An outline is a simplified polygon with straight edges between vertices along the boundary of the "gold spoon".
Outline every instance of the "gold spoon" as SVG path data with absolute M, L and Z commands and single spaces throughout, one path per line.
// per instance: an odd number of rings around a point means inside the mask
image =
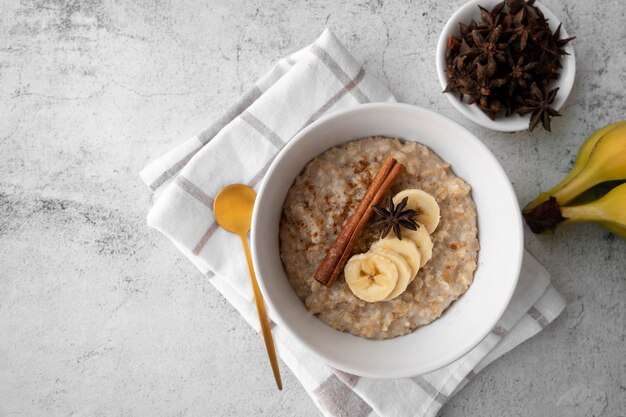
M 222 189 L 215 198 L 213 206 L 214 213 L 217 223 L 224 229 L 240 237 L 244 250 L 248 267 L 257 311 L 266 347 L 278 389 L 282 391 L 282 383 L 277 358 L 270 327 L 261 292 L 258 285 L 254 271 L 247 239 L 247 234 L 250 229 L 252 213 L 256 195 L 255 191 L 250 187 L 240 184 L 233 184 Z

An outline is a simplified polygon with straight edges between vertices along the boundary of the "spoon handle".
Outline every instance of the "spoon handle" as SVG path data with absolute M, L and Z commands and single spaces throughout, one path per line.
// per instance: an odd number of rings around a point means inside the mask
M 258 285 L 254 271 L 247 239 L 245 235 L 240 235 L 245 254 L 248 267 L 257 311 L 264 340 L 274 376 L 278 389 L 282 391 L 282 384 L 277 357 L 275 349 L 269 321 L 264 304 L 263 297 Z

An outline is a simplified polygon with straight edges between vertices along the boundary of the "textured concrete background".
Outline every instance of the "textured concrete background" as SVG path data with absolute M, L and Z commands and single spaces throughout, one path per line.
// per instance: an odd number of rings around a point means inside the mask
M 279 1 L 274 3 L 231 1 L 3 1 L 0 11 L 0 416 L 131 415 L 171 416 L 200 415 L 316 416 L 319 412 L 283 364 L 284 392 L 276 393 L 261 340 L 164 237 L 144 226 L 151 196 L 137 176 L 140 168 L 178 142 L 202 130 L 277 59 L 313 41 L 327 25 L 402 101 L 430 108 L 453 118 L 482 138 L 503 164 L 522 203 L 556 182 L 568 171 L 582 138 L 606 123 L 625 118 L 626 54 L 625 4 L 621 1 L 545 1 L 574 35 L 578 70 L 576 85 L 552 132 L 505 134 L 487 131 L 462 118 L 441 94 L 433 62 L 439 30 L 462 1 L 363 1 L 333 2 Z M 526 245 L 552 273 L 554 282 L 570 303 L 564 313 L 548 329 L 489 367 L 442 409 L 443 416 L 625 416 L 626 404 L 626 243 L 595 226 L 585 225 L 561 229 L 554 239 L 526 235 Z

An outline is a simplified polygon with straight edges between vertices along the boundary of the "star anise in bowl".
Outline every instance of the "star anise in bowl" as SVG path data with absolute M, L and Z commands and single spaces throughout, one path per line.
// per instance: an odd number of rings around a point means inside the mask
M 408 197 L 403 198 L 400 203 L 394 205 L 391 195 L 387 197 L 385 207 L 376 205 L 372 207 L 378 218 L 371 224 L 374 227 L 378 227 L 382 226 L 381 235 L 381 239 L 387 236 L 392 230 L 398 239 L 402 240 L 401 226 L 411 230 L 417 230 L 420 226 L 415 220 L 411 219 L 419 213 L 413 209 L 404 210 L 408 201 Z
M 563 31 L 560 24 L 553 33 L 542 10 L 535 4 L 535 0 L 504 0 L 489 10 L 479 5 L 480 21 L 459 22 L 458 35 L 451 35 L 446 41 L 445 68 L 447 83 L 444 93 L 456 93 L 461 102 L 470 105 L 474 104 L 492 120 L 516 114 L 522 116 L 533 113 L 528 126 L 531 131 L 541 122 L 545 130 L 550 131 L 552 117 L 561 115 L 551 106 L 555 100 L 559 80 L 562 70 L 562 56 L 567 54 L 565 47 L 574 37 L 560 38 Z

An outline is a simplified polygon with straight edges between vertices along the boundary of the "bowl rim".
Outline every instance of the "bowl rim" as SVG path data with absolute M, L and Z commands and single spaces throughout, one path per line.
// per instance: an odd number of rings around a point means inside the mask
M 497 131 L 508 132 L 514 132 L 528 130 L 530 115 L 520 116 L 516 114 L 508 117 L 499 117 L 494 121 L 477 108 L 475 104 L 470 105 L 460 100 L 454 92 L 443 93 L 453 106 L 465 117 L 483 127 Z M 447 87 L 447 79 L 445 57 L 447 46 L 447 38 L 452 34 L 458 32 L 458 22 L 467 20 L 466 16 L 473 13 L 478 14 L 478 5 L 484 6 L 490 9 L 501 0 L 470 0 L 456 10 L 443 27 L 436 48 L 436 70 L 442 90 Z M 553 107 L 558 111 L 563 107 L 572 90 L 576 75 L 576 63 L 574 50 L 572 44 L 568 43 L 565 47 L 567 54 L 562 56 L 563 69 L 559 78 L 554 81 L 554 86 L 559 88 Z M 536 1 L 535 5 L 541 10 L 548 21 L 551 30 L 555 30 L 558 25 L 562 23 L 551 10 L 542 3 Z M 570 37 L 562 24 L 561 29 L 561 36 L 565 38 Z
M 513 277 L 512 284 L 508 289 L 507 293 L 501 295 L 502 303 L 497 313 L 491 319 L 488 326 L 474 337 L 471 342 L 451 356 L 423 367 L 425 370 L 419 372 L 407 370 L 385 375 L 362 370 L 338 362 L 331 357 L 319 351 L 302 336 L 300 329 L 291 327 L 283 318 L 269 293 L 259 267 L 260 263 L 257 253 L 257 233 L 259 221 L 259 207 L 268 186 L 269 180 L 274 174 L 281 161 L 288 156 L 291 149 L 296 146 L 301 139 L 320 126 L 331 120 L 343 117 L 347 115 L 372 109 L 390 109 L 418 111 L 451 124 L 456 128 L 464 130 L 474 145 L 480 147 L 491 161 L 502 177 L 509 179 L 501 165 L 486 145 L 468 130 L 456 122 L 431 110 L 410 104 L 386 102 L 361 104 L 347 109 L 337 111 L 323 117 L 312 123 L 297 134 L 283 147 L 269 167 L 259 188 L 252 218 L 250 237 L 251 243 L 251 251 L 254 268 L 257 274 L 259 286 L 275 322 L 302 345 L 312 354 L 323 362 L 338 369 L 358 376 L 385 379 L 411 377 L 427 373 L 447 366 L 465 355 L 477 346 L 489 335 L 508 307 L 518 282 L 521 269 L 524 249 L 523 238 L 523 227 L 521 215 L 518 211 L 515 217 L 516 229 L 513 233 L 517 234 L 515 245 L 517 249 L 512 270 Z M 515 203 L 518 201 L 510 181 L 505 181 L 505 192 L 507 198 L 512 198 Z M 384 343 L 386 340 L 374 340 L 362 338 L 369 341 Z M 412 333 L 398 337 L 411 335 Z

